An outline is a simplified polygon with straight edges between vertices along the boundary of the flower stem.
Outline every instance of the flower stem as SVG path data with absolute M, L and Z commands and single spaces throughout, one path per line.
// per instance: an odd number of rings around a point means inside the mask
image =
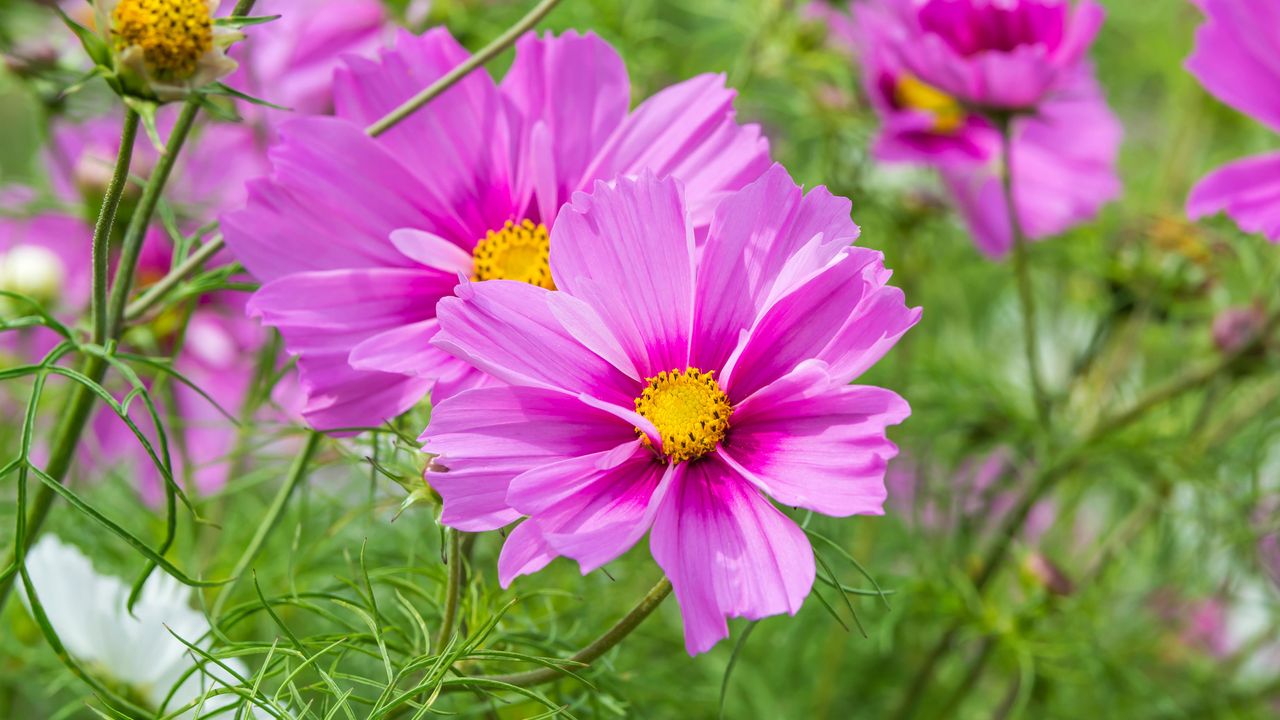
M 566 664 L 589 665 L 619 643 L 640 625 L 662 602 L 673 590 L 670 581 L 664 576 L 628 613 L 598 638 L 568 659 Z M 565 677 L 565 672 L 555 668 L 546 667 L 535 670 L 504 675 L 480 676 L 474 679 L 502 683 L 519 687 L 529 687 Z M 469 690 L 464 684 L 443 686 L 442 692 Z
M 150 287 L 138 298 L 125 307 L 125 321 L 136 320 L 161 301 L 177 285 L 192 274 L 196 272 L 210 259 L 225 247 L 225 243 L 222 236 L 218 235 L 197 249 L 185 260 L 160 280 Z
M 555 8 L 561 0 L 542 0 L 525 16 L 501 35 L 468 59 L 451 70 L 435 82 L 366 128 L 366 133 L 373 137 L 379 136 L 443 93 L 472 72 L 491 60 L 511 46 L 520 36 L 532 28 Z
M 1050 429 L 1050 404 L 1040 371 L 1038 332 L 1035 298 L 1031 280 L 1026 238 L 1017 207 L 1014 189 L 1013 130 L 1014 117 L 1008 116 L 999 119 L 997 124 L 1001 135 L 1001 175 L 1002 189 L 1008 216 L 1013 244 L 1012 251 L 1013 266 L 1024 323 L 1024 348 L 1038 421 L 1044 434 L 1048 436 Z
M 92 289 L 91 314 L 93 325 L 93 340 L 95 344 L 104 345 L 107 337 L 107 285 L 111 235 L 122 195 L 127 182 L 136 137 L 140 121 L 140 114 L 129 108 L 125 116 L 119 147 L 112 175 L 100 208 L 92 239 Z
M 224 606 L 233 593 L 237 585 L 261 551 L 266 540 L 283 514 L 289 499 L 298 485 L 306 478 L 311 461 L 323 436 L 320 432 L 309 431 L 303 448 L 295 457 L 284 482 L 272 502 L 253 536 L 231 572 L 230 581 L 221 590 L 211 609 L 210 616 L 216 622 Z
M 449 537 L 447 553 L 448 575 L 444 609 L 440 628 L 436 641 L 436 649 L 443 648 L 452 637 L 462 590 L 463 565 L 464 563 L 461 548 L 462 533 L 455 529 L 448 529 L 447 533 Z

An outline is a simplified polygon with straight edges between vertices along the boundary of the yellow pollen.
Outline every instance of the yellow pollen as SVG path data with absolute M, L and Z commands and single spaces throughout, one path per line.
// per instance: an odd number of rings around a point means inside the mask
M 728 398 L 715 381 L 712 372 L 702 372 L 694 367 L 681 371 L 662 371 L 656 376 L 647 379 L 647 386 L 635 402 L 635 410 L 656 427 L 662 440 L 663 451 L 670 462 L 684 462 L 698 458 L 712 451 L 725 438 L 732 409 Z M 646 435 L 637 429 L 644 445 L 652 447 L 652 443 Z
M 549 234 L 545 225 L 526 220 L 517 226 L 509 220 L 499 231 L 489 231 L 485 237 L 479 241 L 473 252 L 474 262 L 472 280 L 508 279 L 520 281 L 551 290 L 556 290 L 551 274 L 549 263 Z
M 895 99 L 901 106 L 931 114 L 934 120 L 933 130 L 939 133 L 948 134 L 957 131 L 964 123 L 968 113 L 956 99 L 908 74 L 903 74 L 898 78 L 895 89 Z
M 179 80 L 189 78 L 195 74 L 200 58 L 213 47 L 213 23 L 206 0 L 120 0 L 112 13 L 112 22 L 116 45 L 119 50 L 134 46 L 141 48 L 147 69 L 162 80 Z

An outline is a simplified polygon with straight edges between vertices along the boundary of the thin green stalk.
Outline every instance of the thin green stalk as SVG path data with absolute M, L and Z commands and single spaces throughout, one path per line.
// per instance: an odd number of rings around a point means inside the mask
M 210 617 L 217 619 L 226 603 L 233 593 L 237 585 L 259 554 L 267 538 L 278 523 L 286 508 L 289 498 L 306 477 L 313 457 L 323 436 L 311 430 L 302 449 L 294 459 L 284 483 L 278 491 L 252 538 L 231 572 L 230 580 L 220 591 L 210 613 Z
M 665 576 L 634 606 L 632 610 L 593 642 L 566 660 L 566 664 L 579 666 L 589 665 L 622 641 L 652 613 L 671 592 L 672 588 L 670 581 Z M 537 685 L 565 677 L 565 673 L 559 669 L 546 667 L 520 673 L 490 676 L 480 676 L 474 679 L 524 687 Z M 470 690 L 466 685 L 445 685 L 441 692 L 452 692 Z
M 1013 266 L 1024 323 L 1024 348 L 1038 421 L 1044 434 L 1048 436 L 1050 429 L 1050 403 L 1040 371 L 1039 356 L 1038 325 L 1034 292 L 1030 275 L 1029 260 L 1027 256 L 1027 242 L 1017 207 L 1014 190 L 1013 131 L 1013 117 L 1004 117 L 998 124 L 1002 140 L 1001 169 L 1002 189 L 1008 216 L 1013 244 L 1012 253 Z
M 462 533 L 455 529 L 449 529 L 447 533 L 449 538 L 446 560 L 448 564 L 448 576 L 444 609 L 442 616 L 441 626 L 436 641 L 436 648 L 443 648 L 452 637 L 462 590 L 463 567 L 464 563 L 461 546 Z
M 560 0 L 542 0 L 525 16 L 501 35 L 465 61 L 451 70 L 434 83 L 366 128 L 366 133 L 374 138 L 381 135 L 434 99 L 471 73 L 503 52 L 553 10 Z
M 140 121 L 140 115 L 130 108 L 126 113 L 119 147 L 112 175 L 100 208 L 92 239 L 92 289 L 91 312 L 93 327 L 93 340 L 95 344 L 105 345 L 107 334 L 107 285 L 111 235 L 122 195 L 128 179 L 134 145 Z
M 224 248 L 225 244 L 223 236 L 219 235 L 197 249 L 185 260 L 160 280 L 150 287 L 138 298 L 125 307 L 125 320 L 131 322 L 141 317 L 164 298 L 171 290 L 188 277 L 201 269 L 206 262 Z
M 106 313 L 107 325 L 106 339 L 108 343 L 118 339 L 123 328 L 124 312 L 141 248 L 141 244 L 177 158 L 200 108 L 200 101 L 192 97 L 184 104 L 166 145 L 165 152 L 155 167 L 127 229 Z M 77 383 L 71 392 L 54 432 L 45 473 L 60 483 L 65 480 L 74 459 L 74 453 L 94 406 L 95 396 L 85 385 Z M 23 533 L 27 545 L 33 543 L 40 533 L 54 499 L 54 490 L 42 484 Z M 85 359 L 81 373 L 96 383 L 103 379 L 108 365 L 104 359 L 91 355 Z M 13 585 L 15 574 L 0 581 L 0 611 L 4 608 Z M 243 16 L 252 10 L 255 0 L 239 0 L 232 16 Z M 8 554 L 8 564 L 16 561 L 16 536 L 15 547 Z

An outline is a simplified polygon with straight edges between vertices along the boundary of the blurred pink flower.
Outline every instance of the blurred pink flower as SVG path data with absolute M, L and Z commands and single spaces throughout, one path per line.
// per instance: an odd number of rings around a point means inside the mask
M 380 0 L 260 0 L 254 7 L 254 14 L 262 16 L 280 15 L 278 20 L 245 29 L 248 39 L 232 48 L 230 56 L 240 62 L 240 69 L 227 80 L 227 84 L 250 95 L 287 108 L 298 114 L 329 114 L 333 111 L 332 76 L 344 55 L 370 57 L 390 39 L 391 28 Z M 287 118 L 289 113 L 262 108 L 274 122 Z M 223 7 L 227 12 L 235 2 L 223 0 Z
M 443 523 L 469 531 L 493 529 L 527 516 L 509 535 L 498 563 L 503 586 L 563 555 L 578 561 L 584 574 L 612 561 L 650 532 L 650 552 L 671 581 L 685 622 L 686 648 L 692 654 L 706 651 L 729 633 L 725 618 L 797 613 L 814 580 L 814 557 L 806 534 L 769 501 L 835 516 L 883 513 L 885 467 L 897 450 L 884 433 L 909 415 L 907 403 L 888 389 L 848 384 L 881 358 L 920 317 L 889 284 L 881 253 L 850 245 L 859 236 L 847 201 L 817 187 L 806 195 L 778 165 L 719 205 L 701 247 L 694 240 L 698 219 L 678 180 L 650 175 L 596 183 L 591 194 L 579 193 L 560 213 L 552 235 L 551 266 L 558 292 L 512 281 L 465 282 L 438 306 L 441 329 L 434 343 L 503 382 L 454 395 L 434 407 L 423 450 L 439 455 L 426 480 L 444 499 Z
M 1223 310 L 1216 315 L 1212 324 L 1212 337 L 1215 345 L 1221 352 L 1229 354 L 1239 352 L 1257 340 L 1266 323 L 1266 309 L 1260 301 L 1249 305 L 1231 307 Z
M 222 217 L 228 245 L 264 286 L 251 300 L 251 311 L 283 334 L 288 349 L 296 356 L 308 402 L 304 416 L 316 428 L 331 430 L 371 426 L 404 412 L 433 391 L 436 400 L 481 381 L 480 373 L 428 344 L 437 331 L 436 302 L 453 294 L 459 273 L 479 279 L 508 278 L 550 286 L 547 233 L 562 204 L 594 182 L 649 170 L 683 180 L 696 226 L 704 229 L 717 202 L 768 168 L 767 144 L 754 125 L 738 125 L 724 76 L 705 75 L 668 87 L 630 111 L 630 84 L 623 60 L 595 35 L 523 36 L 516 44 L 514 64 L 500 84 L 479 70 L 375 139 L 363 129 L 466 59 L 469 54 L 442 28 L 418 37 L 406 33 L 377 62 L 350 57 L 336 75 L 337 119 L 308 117 L 282 126 L 282 140 L 272 151 L 275 174 L 251 185 L 248 207 Z
M 1264 0 L 1192 0 L 1205 13 L 1205 23 L 1197 30 L 1195 50 L 1186 63 L 1187 69 L 1217 98 L 1280 133 L 1280 37 L 1280 5 Z M 1244 232 L 1264 234 L 1272 242 L 1280 242 L 1280 153 L 1270 153 L 1230 163 L 1205 177 L 1192 191 L 1187 204 L 1187 213 L 1194 219 L 1225 211 Z
M 965 48 L 992 46 L 972 56 L 985 72 L 1040 79 L 1045 87 L 1013 118 L 1014 194 L 1023 230 L 1032 241 L 1058 234 L 1090 218 L 1121 192 L 1115 166 L 1122 131 L 1082 54 L 1096 27 L 1085 33 L 1070 28 L 1090 26 L 1101 21 L 1100 10 L 1088 3 L 1075 12 L 1092 19 L 1068 21 L 1068 3 L 1037 0 L 1003 3 L 974 0 L 933 0 L 923 4 L 897 0 L 872 0 L 855 5 L 853 17 L 823 5 L 813 5 L 808 13 L 827 22 L 833 40 L 852 50 L 861 62 L 867 94 L 884 124 L 872 150 L 878 160 L 937 166 L 979 249 L 997 259 L 1012 248 L 1012 232 L 1001 183 L 1001 138 L 990 111 L 1009 112 L 1007 108 L 958 95 L 934 77 L 979 72 L 963 63 L 924 73 L 921 66 L 950 52 L 950 42 Z M 991 87 L 992 92 L 1013 91 L 1016 81 Z M 1022 71 L 1038 60 L 1044 62 L 1044 72 Z M 944 19 L 957 25 L 944 33 Z M 1056 56 L 1068 43 L 1074 49 Z

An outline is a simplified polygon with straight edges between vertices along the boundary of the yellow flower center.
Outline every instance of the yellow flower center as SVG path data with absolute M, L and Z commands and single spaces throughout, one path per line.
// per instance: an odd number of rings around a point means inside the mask
M 545 225 L 526 220 L 517 226 L 509 220 L 501 230 L 488 232 L 485 238 L 481 239 L 473 251 L 474 262 L 472 279 L 478 281 L 496 279 L 517 280 L 551 290 L 556 290 L 551 274 L 549 263 L 549 234 Z
M 933 116 L 934 120 L 932 129 L 936 132 L 946 134 L 955 132 L 963 125 L 968 113 L 955 98 L 923 82 L 909 74 L 903 74 L 898 78 L 895 88 L 895 99 L 900 106 L 924 112 Z
M 694 367 L 681 371 L 664 371 L 653 377 L 647 379 L 647 386 L 635 402 L 636 411 L 655 426 L 662 440 L 663 452 L 671 462 L 682 462 L 698 458 L 712 451 L 725 438 L 732 409 L 727 395 L 720 389 L 711 372 L 704 373 Z M 653 443 L 641 432 L 642 443 L 651 447 Z
M 142 50 L 147 68 L 161 79 L 171 80 L 188 78 L 195 74 L 200 58 L 213 47 L 213 23 L 206 0 L 119 0 L 112 14 L 112 23 L 118 49 L 137 47 Z

